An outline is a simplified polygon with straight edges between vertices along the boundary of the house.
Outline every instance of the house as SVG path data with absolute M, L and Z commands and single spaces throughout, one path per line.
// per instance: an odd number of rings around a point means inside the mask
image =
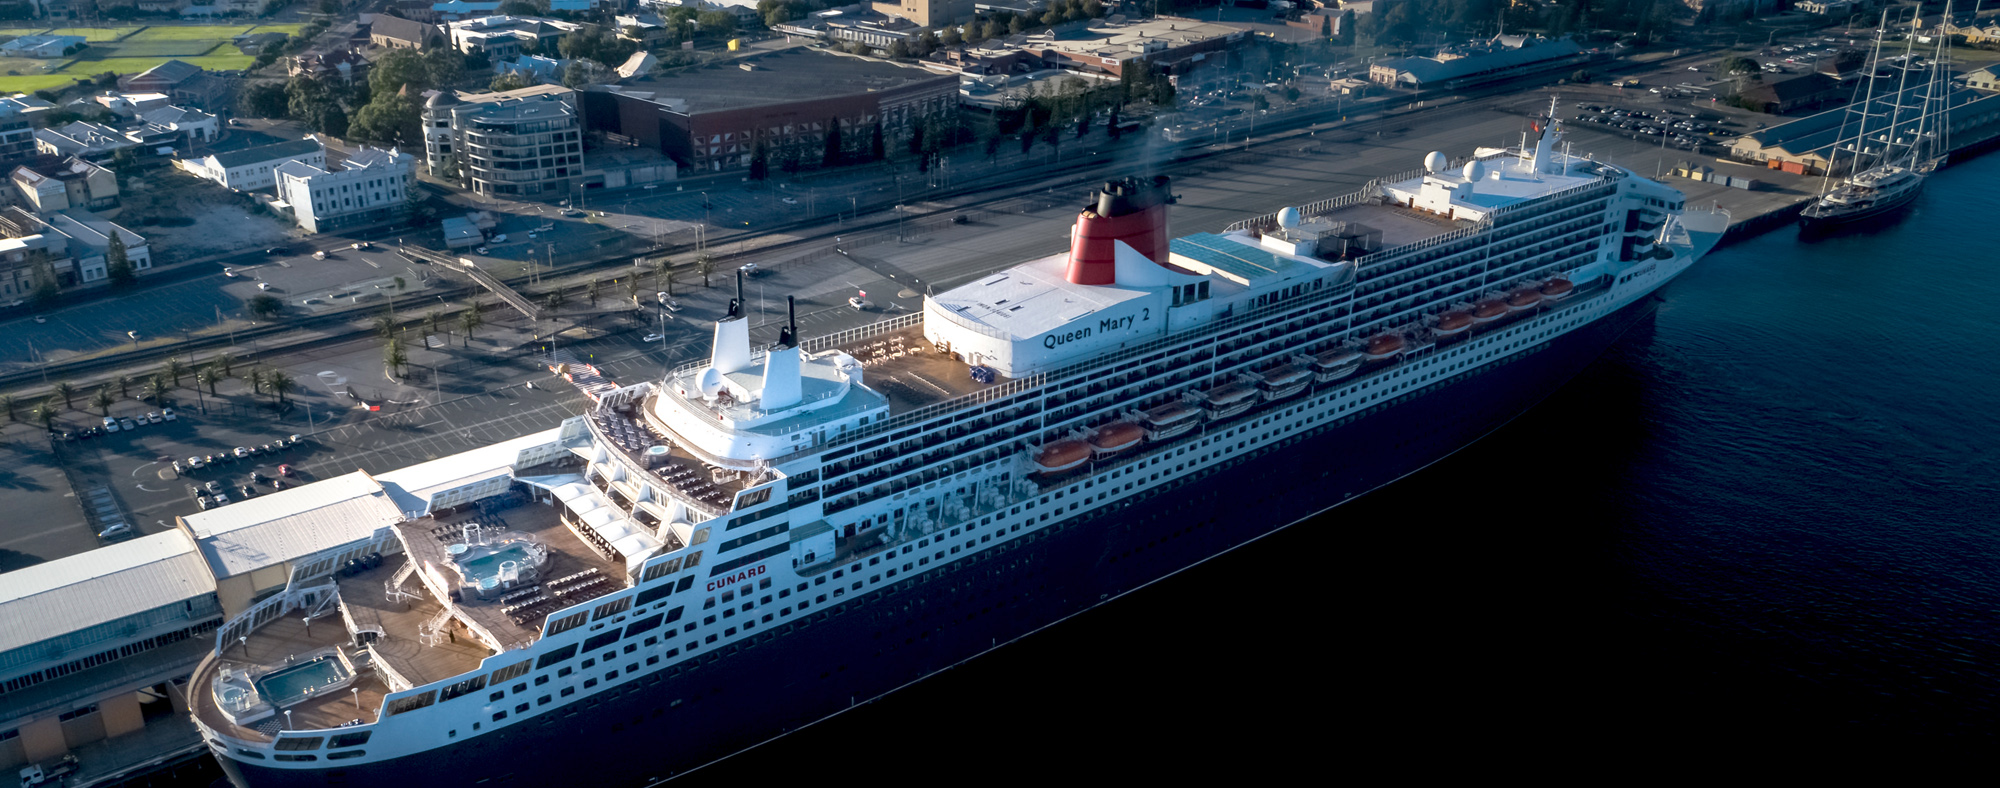
M 168 144 L 178 144 L 179 139 L 191 142 L 205 142 L 214 140 L 220 131 L 220 122 L 215 115 L 176 106 L 165 106 L 138 116 L 142 123 L 141 129 L 126 132 L 129 138 L 136 133 L 144 135 L 146 144 L 156 144 L 160 138 L 168 139 Z
M 277 184 L 276 169 L 286 162 L 298 161 L 317 167 L 324 167 L 326 163 L 325 148 L 318 139 L 309 137 L 305 139 L 207 155 L 197 159 L 176 159 L 176 166 L 198 177 L 214 181 L 230 189 L 239 191 L 272 188 Z
M 151 268 L 150 249 L 144 237 L 87 210 L 73 208 L 48 217 L 46 228 L 52 235 L 62 239 L 82 281 L 86 283 L 105 278 L 108 271 L 106 256 L 111 233 L 118 234 L 125 248 L 126 257 L 136 272 Z
M 522 54 L 524 48 L 531 44 L 541 51 L 555 51 L 557 41 L 566 34 L 581 28 L 580 24 L 536 17 L 489 16 L 448 23 L 448 33 L 451 47 L 467 54 L 483 52 L 496 59 L 512 58 Z
M 84 36 L 44 34 L 21 36 L 0 45 L 0 55 L 19 57 L 50 58 L 61 57 L 70 53 L 72 47 L 81 47 L 86 44 Z
M 227 82 L 215 78 L 199 67 L 179 60 L 170 60 L 142 73 L 119 78 L 118 85 L 121 92 L 132 93 L 163 93 L 175 102 L 200 107 L 214 106 L 232 93 Z
M 401 48 L 424 49 L 444 44 L 446 40 L 443 30 L 437 25 L 377 13 L 369 29 L 370 40 L 373 45 L 385 48 Z
M 0 243 L 0 296 L 24 296 L 32 293 L 37 275 L 33 269 L 44 262 L 48 266 L 41 275 L 54 277 L 59 288 L 103 280 L 108 276 L 106 260 L 110 234 L 115 232 L 125 246 L 127 258 L 135 270 L 151 269 L 150 249 L 144 237 L 86 210 L 74 208 L 44 217 L 34 216 L 16 207 L 0 208 L 0 231 L 5 237 Z
M 58 128 L 42 129 L 34 132 L 36 149 L 43 154 L 80 157 L 92 160 L 103 160 L 122 150 L 136 148 L 140 145 L 126 136 L 123 132 L 105 125 L 86 121 L 77 121 Z
M 342 48 L 329 51 L 307 53 L 290 58 L 287 71 L 291 77 L 304 76 L 317 79 L 336 79 L 344 83 L 352 83 L 355 78 L 365 72 L 369 63 L 351 48 Z
M 534 55 L 523 55 L 508 61 L 494 61 L 494 70 L 496 74 L 519 74 L 540 82 L 552 83 L 559 82 L 563 72 L 573 61 L 566 59 L 557 59 Z
M 136 117 L 141 113 L 161 108 L 169 105 L 170 97 L 163 93 L 120 93 L 108 91 L 101 95 L 91 97 L 90 101 L 121 117 L 128 118 Z
M 10 182 L 25 203 L 33 207 L 34 212 L 44 215 L 73 208 L 100 209 L 115 206 L 119 203 L 119 188 L 116 175 L 107 169 L 74 156 L 61 159 L 49 156 L 16 168 L 9 177 Z
M 278 202 L 308 232 L 318 232 L 397 221 L 407 216 L 411 200 L 409 189 L 414 177 L 416 156 L 393 149 L 383 150 L 364 146 L 335 167 L 318 166 L 298 161 L 285 161 L 276 169 Z
M 1993 92 L 2000 92 L 2000 66 L 1988 66 L 1969 72 L 1965 77 L 1967 87 L 1977 90 Z

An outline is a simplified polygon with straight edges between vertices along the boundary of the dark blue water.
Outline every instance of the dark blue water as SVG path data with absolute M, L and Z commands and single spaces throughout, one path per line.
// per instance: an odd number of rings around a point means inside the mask
M 1668 288 L 1659 314 L 1549 400 L 1496 435 L 1404 482 L 872 705 L 703 772 L 698 783 L 862 772 L 1033 781 L 1180 779 L 1203 772 L 1267 778 L 1398 757 L 1414 768 L 1475 769 L 1461 754 L 1553 755 L 1580 744 L 1653 746 L 1692 740 L 1770 741 L 1822 736 L 1993 735 L 2000 687 L 2000 351 L 2000 193 L 2000 155 L 1945 170 L 1899 221 L 1807 242 L 1790 227 L 1721 248 Z

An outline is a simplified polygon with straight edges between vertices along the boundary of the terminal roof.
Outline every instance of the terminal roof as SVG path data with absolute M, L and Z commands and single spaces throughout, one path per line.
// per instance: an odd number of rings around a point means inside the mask
M 189 538 L 181 532 L 171 531 L 142 537 L 0 575 L 0 653 L 186 600 L 213 593 L 217 584 Z
M 219 580 L 372 537 L 378 531 L 406 519 L 400 508 L 383 486 L 363 471 L 295 487 L 179 518 Z
M 511 476 L 522 450 L 554 443 L 560 439 L 560 427 L 547 430 L 380 474 L 374 479 L 389 495 L 399 509 L 413 520 L 428 511 L 430 499 L 436 494 L 497 476 Z

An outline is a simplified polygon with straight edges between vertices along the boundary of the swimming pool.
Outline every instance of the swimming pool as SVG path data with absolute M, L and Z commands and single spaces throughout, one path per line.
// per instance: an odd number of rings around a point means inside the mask
M 313 696 L 344 687 L 352 677 L 342 662 L 335 655 L 327 654 L 275 670 L 258 678 L 255 682 L 259 695 L 271 706 L 279 708 L 295 704 Z
M 506 581 L 532 578 L 540 562 L 532 544 L 524 541 L 514 541 L 495 547 L 480 546 L 473 548 L 475 554 L 471 557 L 457 557 L 456 564 L 466 584 L 482 591 L 490 591 L 504 586 Z M 512 563 L 512 576 L 503 577 L 503 566 Z

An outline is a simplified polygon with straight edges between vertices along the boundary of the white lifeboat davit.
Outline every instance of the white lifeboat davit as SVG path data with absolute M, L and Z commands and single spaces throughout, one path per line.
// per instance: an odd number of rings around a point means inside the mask
M 1192 429 L 1200 423 L 1200 411 L 1180 402 L 1168 402 L 1145 411 L 1143 418 L 1148 440 L 1159 441 L 1182 434 Z

